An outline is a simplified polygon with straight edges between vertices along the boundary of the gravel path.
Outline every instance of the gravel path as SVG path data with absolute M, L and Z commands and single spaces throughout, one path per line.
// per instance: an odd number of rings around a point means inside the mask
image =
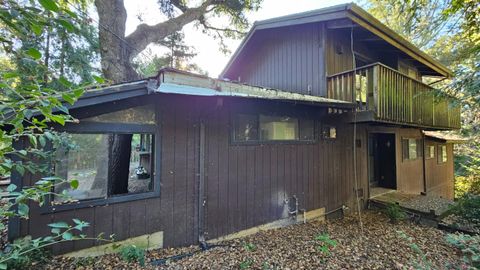
M 108 255 L 97 258 L 76 260 L 58 257 L 53 259 L 49 265 L 37 268 L 44 269 L 407 269 L 416 264 L 429 264 L 432 269 L 451 269 L 461 264 L 461 259 L 456 250 L 445 243 L 445 232 L 436 229 L 417 225 L 405 221 L 394 225 L 389 223 L 387 217 L 378 212 L 369 211 L 363 214 L 364 231 L 362 235 L 356 217 L 348 217 L 323 223 L 317 222 L 295 225 L 279 229 L 261 232 L 245 238 L 224 242 L 226 246 L 214 248 L 177 261 L 169 262 L 165 265 L 158 267 L 153 267 L 149 263 L 152 259 L 161 258 L 193 251 L 198 249 L 194 246 L 176 249 L 164 249 L 148 252 L 146 268 L 143 268 L 136 264 L 128 264 L 120 260 L 117 255 Z M 327 233 L 330 239 L 336 241 L 336 246 L 331 248 L 329 252 L 323 252 L 318 249 L 323 242 L 315 239 L 319 234 Z M 421 254 L 416 253 L 411 247 L 412 243 L 417 245 L 426 256 L 427 263 L 421 259 Z

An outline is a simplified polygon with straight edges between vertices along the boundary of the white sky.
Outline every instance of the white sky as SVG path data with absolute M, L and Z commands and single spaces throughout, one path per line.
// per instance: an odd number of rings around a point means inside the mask
M 224 67 L 232 54 L 241 42 L 241 40 L 229 40 L 227 43 L 231 52 L 227 55 L 220 52 L 218 42 L 195 28 L 193 24 L 189 24 L 184 28 L 185 40 L 188 45 L 193 46 L 198 54 L 192 61 L 200 66 L 200 68 L 207 71 L 211 77 L 217 77 Z M 350 2 L 345 0 L 264 0 L 261 9 L 248 15 L 249 20 L 253 23 L 255 21 L 311 10 L 339 4 Z M 142 21 L 148 24 L 155 24 L 166 19 L 160 16 L 157 0 L 125 0 L 124 2 L 128 14 L 127 23 L 127 34 L 135 30 L 136 26 Z M 152 47 L 144 54 L 163 54 L 163 50 L 157 47 Z M 219 23 L 223 23 L 220 19 Z

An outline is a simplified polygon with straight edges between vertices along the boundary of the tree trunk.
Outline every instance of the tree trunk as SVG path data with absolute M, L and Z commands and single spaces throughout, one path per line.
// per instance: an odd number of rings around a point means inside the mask
M 132 134 L 114 134 L 109 137 L 109 150 L 110 154 L 109 165 L 109 179 L 113 180 L 109 182 L 110 188 L 110 194 L 123 194 L 128 193 L 128 188 L 129 172 L 131 153 L 131 148 Z
M 99 17 L 99 35 L 100 51 L 102 71 L 105 78 L 112 81 L 113 83 L 117 83 L 139 79 L 138 75 L 132 67 L 131 62 L 131 57 L 136 54 L 134 48 L 125 42 L 125 31 L 127 15 L 124 5 L 123 0 L 96 0 L 95 3 Z

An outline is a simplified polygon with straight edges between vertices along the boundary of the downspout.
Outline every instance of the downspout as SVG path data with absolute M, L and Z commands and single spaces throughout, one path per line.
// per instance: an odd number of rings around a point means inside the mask
M 426 196 L 427 190 L 426 173 L 426 167 L 425 150 L 425 135 L 422 130 L 422 156 L 423 174 L 423 178 L 424 192 Z
M 205 238 L 204 219 L 205 215 L 205 206 L 206 202 L 205 197 L 205 141 L 205 125 L 203 121 L 204 120 L 200 120 L 199 157 L 199 173 L 198 196 L 198 241 L 202 249 L 207 249 L 207 244 Z

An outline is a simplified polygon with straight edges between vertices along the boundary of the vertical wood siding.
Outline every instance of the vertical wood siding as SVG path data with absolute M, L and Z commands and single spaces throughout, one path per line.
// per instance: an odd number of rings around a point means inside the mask
M 454 173 L 453 150 L 453 144 L 438 143 L 438 141 L 426 139 L 425 144 L 435 146 L 435 153 L 434 157 L 430 159 L 426 159 L 425 164 L 427 192 L 433 194 L 446 198 L 450 199 L 454 199 Z M 447 162 L 443 163 L 438 163 L 438 146 L 443 144 L 447 146 Z
M 161 94 L 155 102 L 160 107 L 161 143 L 161 166 L 156 172 L 161 180 L 161 193 L 159 197 L 135 201 L 42 214 L 39 208 L 32 204 L 30 219 L 21 223 L 21 234 L 36 237 L 49 234 L 48 222 L 67 221 L 77 217 L 91 223 L 86 233 L 91 237 L 102 232 L 106 235 L 115 234 L 115 239 L 120 240 L 164 230 L 164 243 L 165 247 L 195 244 L 198 238 L 198 207 L 197 203 L 199 162 L 199 120 L 203 120 L 206 128 L 205 179 L 206 200 L 205 219 L 206 238 L 210 239 L 289 216 L 285 199 L 291 199 L 293 195 L 298 197 L 301 209 L 311 210 L 323 207 L 328 211 L 339 207 L 351 199 L 353 192 L 352 161 L 352 125 L 342 125 L 334 121 L 330 123 L 337 125 L 338 138 L 334 140 L 317 139 L 316 143 L 272 144 L 262 144 L 243 145 L 230 143 L 231 115 L 238 109 L 271 111 L 281 114 L 299 112 L 303 115 L 311 115 L 316 121 L 317 137 L 326 112 L 324 108 L 260 101 L 250 101 L 243 99 L 225 99 L 221 102 L 215 98 L 176 97 Z M 98 244 L 91 241 L 60 244 L 54 247 L 54 253 L 64 253 Z M 31 176 L 24 179 L 26 185 L 31 184 Z
M 326 88 L 324 54 L 324 28 L 323 24 L 311 24 L 307 25 L 284 27 L 267 31 L 260 31 L 255 34 L 260 36 L 261 41 L 249 45 L 247 57 L 233 69 L 238 70 L 235 76 L 229 79 L 235 80 L 239 79 L 244 83 L 301 93 L 322 96 L 326 94 Z

